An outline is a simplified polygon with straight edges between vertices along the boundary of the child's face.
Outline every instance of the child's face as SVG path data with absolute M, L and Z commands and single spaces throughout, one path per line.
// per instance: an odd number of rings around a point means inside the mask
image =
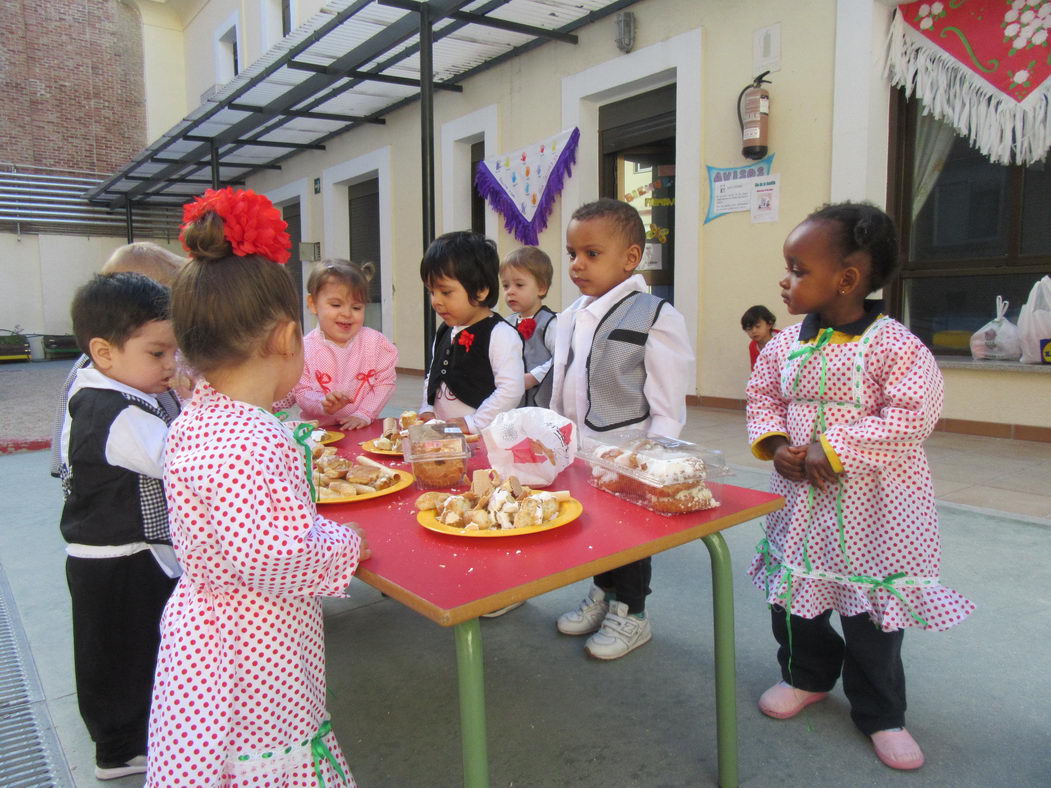
M 591 219 L 571 221 L 567 231 L 567 251 L 570 263 L 570 278 L 584 296 L 601 296 L 629 278 L 641 260 L 642 252 L 639 246 L 628 241 L 609 218 L 597 217 Z
M 433 280 L 427 285 L 432 307 L 445 324 L 451 327 L 471 325 L 487 315 L 490 311 L 488 307 L 472 304 L 469 295 L 461 283 L 454 278 L 440 277 Z M 488 294 L 488 290 L 478 294 L 478 300 L 486 298 Z
M 149 394 L 159 394 L 169 389 L 176 367 L 175 362 L 176 344 L 171 321 L 150 321 L 143 325 L 120 348 L 104 340 L 92 339 L 92 360 L 96 367 L 107 377 Z
M 784 243 L 783 251 L 787 272 L 779 284 L 788 312 L 793 315 L 821 312 L 834 304 L 838 299 L 844 271 L 840 257 L 833 245 L 827 228 L 820 222 L 807 221 L 797 226 L 789 235 Z
M 534 314 L 541 306 L 542 298 L 547 292 L 546 288 L 542 288 L 536 278 L 526 269 L 514 266 L 507 266 L 501 271 L 500 279 L 505 301 L 513 312 L 529 316 Z
M 318 318 L 319 325 L 326 338 L 342 346 L 354 339 L 364 322 L 365 312 L 365 304 L 354 294 L 350 288 L 338 282 L 327 282 L 321 287 L 316 297 L 308 296 L 307 302 L 310 309 Z
M 759 343 L 764 343 L 772 337 L 772 333 L 773 325 L 766 320 L 760 319 L 744 330 L 750 339 Z

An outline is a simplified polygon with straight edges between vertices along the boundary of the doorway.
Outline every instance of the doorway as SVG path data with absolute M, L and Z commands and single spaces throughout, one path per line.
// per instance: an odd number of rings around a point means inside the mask
M 281 208 L 282 217 L 287 224 L 287 231 L 291 240 L 291 255 L 285 267 L 293 282 L 298 297 L 299 313 L 298 318 L 302 329 L 303 327 L 303 283 L 302 264 L 300 254 L 300 245 L 302 238 L 301 226 L 302 226 L 300 206 L 298 200 Z
M 379 178 L 372 178 L 348 187 L 349 221 L 349 255 L 352 262 L 359 263 L 372 262 L 375 266 L 375 271 L 369 285 L 369 302 L 366 307 L 365 325 L 382 332 L 382 266 L 380 244 Z

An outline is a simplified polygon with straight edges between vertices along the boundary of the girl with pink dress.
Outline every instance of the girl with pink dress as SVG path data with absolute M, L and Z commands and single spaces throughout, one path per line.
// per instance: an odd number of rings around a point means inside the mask
M 325 703 L 326 684 L 321 596 L 343 596 L 359 561 L 369 556 L 364 536 L 357 528 L 318 516 L 308 483 L 309 453 L 304 434 L 294 434 L 269 412 L 270 404 L 286 395 L 301 375 L 303 356 L 296 291 L 281 263 L 288 259 L 289 241 L 279 214 L 264 196 L 228 189 L 208 192 L 184 210 L 183 243 L 192 255 L 173 287 L 172 314 L 178 345 L 201 377 L 192 398 L 170 430 L 165 456 L 164 478 L 174 547 L 184 572 L 164 611 L 150 721 L 147 787 L 222 786 L 227 788 L 354 785 L 353 778 L 333 733 Z
M 898 257 L 896 234 L 890 217 L 871 205 L 844 203 L 816 211 L 790 233 L 783 247 L 788 272 L 780 284 L 789 313 L 807 316 L 771 339 L 758 359 L 747 387 L 747 423 L 754 454 L 774 462 L 770 491 L 785 497 L 786 506 L 766 519 L 766 535 L 748 571 L 770 604 L 782 679 L 761 696 L 758 707 L 766 715 L 785 720 L 826 697 L 841 675 L 855 725 L 872 739 L 877 756 L 892 769 L 916 769 L 924 763 L 924 755 L 904 725 L 905 679 L 900 650 L 906 627 L 940 631 L 956 625 L 975 609 L 971 602 L 939 582 L 940 540 L 931 476 L 922 445 L 941 415 L 943 379 L 931 353 L 905 326 L 882 313 L 880 302 L 865 300 L 894 274 Z M 842 638 L 830 625 L 832 611 L 840 615 Z

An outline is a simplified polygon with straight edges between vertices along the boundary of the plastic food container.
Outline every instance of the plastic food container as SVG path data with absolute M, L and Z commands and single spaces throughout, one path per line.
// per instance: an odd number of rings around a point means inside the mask
M 418 424 L 408 427 L 408 437 L 402 440 L 402 448 L 405 460 L 411 463 L 416 485 L 420 489 L 448 488 L 467 484 L 467 462 L 471 452 L 465 436 L 458 426 L 443 424 Z
M 668 515 L 711 509 L 719 506 L 722 494 L 722 478 L 732 474 L 721 451 L 708 449 L 689 442 L 660 436 L 647 436 L 638 429 L 611 433 L 597 438 L 593 436 L 582 437 L 578 455 L 591 466 L 590 484 L 657 513 Z

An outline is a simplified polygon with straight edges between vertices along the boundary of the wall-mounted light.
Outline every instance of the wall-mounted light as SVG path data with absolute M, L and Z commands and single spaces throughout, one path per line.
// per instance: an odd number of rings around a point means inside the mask
M 633 49 L 635 41 L 636 22 L 634 12 L 627 11 L 616 13 L 616 30 L 617 30 L 615 42 L 618 49 L 624 53 L 628 53 Z

